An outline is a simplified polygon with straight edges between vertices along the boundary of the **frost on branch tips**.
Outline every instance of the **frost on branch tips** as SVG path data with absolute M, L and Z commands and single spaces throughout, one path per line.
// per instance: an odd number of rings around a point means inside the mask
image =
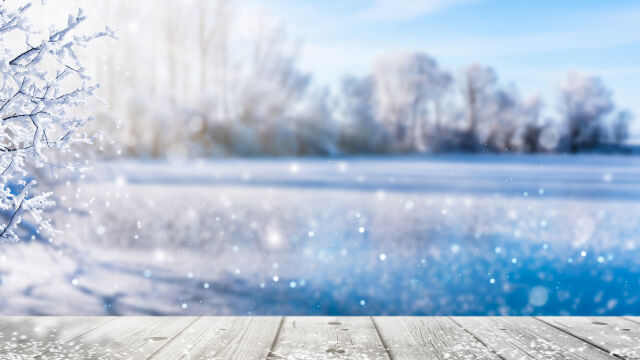
M 0 241 L 17 240 L 22 236 L 18 226 L 25 214 L 30 214 L 36 225 L 31 232 L 54 232 L 48 219 L 43 216 L 43 210 L 54 205 L 50 192 L 38 192 L 33 169 L 42 168 L 54 173 L 61 169 L 74 170 L 77 163 L 62 162 L 59 155 L 71 151 L 71 146 L 76 143 L 92 143 L 91 138 L 80 131 L 86 122 L 93 119 L 89 116 L 80 116 L 77 109 L 90 98 L 95 98 L 94 92 L 98 87 L 86 73 L 76 53 L 77 48 L 86 46 L 90 41 L 99 37 L 112 36 L 110 29 L 89 35 L 79 34 L 78 25 L 87 19 L 82 10 L 69 16 L 65 26 L 52 26 L 44 30 L 31 19 L 32 4 L 24 1 L 1 1 L 0 7 L 0 110 Z

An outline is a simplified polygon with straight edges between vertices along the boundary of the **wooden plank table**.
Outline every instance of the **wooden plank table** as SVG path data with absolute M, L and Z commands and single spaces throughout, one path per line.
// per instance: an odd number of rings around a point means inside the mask
M 0 317 L 0 360 L 27 359 L 104 359 L 152 360 L 161 359 L 209 360 L 218 359 L 490 359 L 640 359 L 640 317 Z

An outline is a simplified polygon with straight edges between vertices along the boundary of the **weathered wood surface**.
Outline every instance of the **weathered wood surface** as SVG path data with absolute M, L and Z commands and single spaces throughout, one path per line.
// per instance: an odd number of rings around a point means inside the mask
M 598 347 L 618 357 L 633 359 L 640 359 L 640 324 L 632 320 L 616 317 L 548 317 L 539 319 L 549 324 L 596 347 Z
M 267 358 L 283 319 L 279 317 L 202 317 L 197 320 L 177 337 L 154 355 L 151 359 L 243 359 L 250 360 Z
M 450 318 L 442 317 L 375 317 L 374 320 L 382 340 L 393 359 L 401 360 L 408 359 L 432 359 L 436 360 L 457 358 L 466 359 L 500 359 L 497 355 Z
M 609 354 L 577 338 L 533 318 L 487 317 L 477 318 L 453 318 L 457 322 L 474 336 L 484 343 L 504 359 L 560 359 L 583 360 L 594 359 L 605 360 L 611 358 Z
M 373 359 L 389 359 L 389 358 L 371 318 L 367 317 L 287 317 L 282 326 L 270 355 L 269 359 L 305 359 L 324 358 Z
M 393 360 L 416 359 L 438 360 L 453 359 L 567 359 L 571 360 L 610 359 L 640 359 L 640 317 L 635 317 L 0 317 L 0 360 L 42 359 L 68 359 L 192 360 L 235 359 L 379 359 Z

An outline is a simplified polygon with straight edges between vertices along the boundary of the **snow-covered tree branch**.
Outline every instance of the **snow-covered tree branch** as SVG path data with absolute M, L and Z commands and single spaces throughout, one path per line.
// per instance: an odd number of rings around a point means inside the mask
M 77 49 L 100 37 L 114 36 L 110 29 L 88 35 L 80 34 L 77 27 L 87 19 L 82 10 L 68 17 L 66 24 L 60 27 L 52 26 L 44 32 L 29 20 L 32 3 L 19 1 L 0 3 L 0 43 L 3 49 L 0 55 L 0 209 L 2 216 L 0 227 L 0 240 L 19 239 L 16 229 L 25 213 L 31 214 L 39 230 L 49 233 L 55 232 L 49 221 L 43 214 L 43 210 L 54 205 L 50 192 L 38 193 L 36 189 L 37 182 L 32 173 L 32 169 L 47 166 L 53 171 L 60 168 L 74 170 L 75 164 L 55 161 L 56 154 L 69 152 L 74 143 L 91 143 L 91 137 L 81 131 L 84 124 L 93 117 L 80 115 L 76 110 L 90 98 L 95 98 L 95 91 L 98 87 L 87 74 L 77 54 Z

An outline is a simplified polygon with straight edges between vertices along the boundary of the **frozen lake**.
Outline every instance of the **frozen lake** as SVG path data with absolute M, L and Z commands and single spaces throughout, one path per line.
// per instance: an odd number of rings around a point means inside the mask
M 628 314 L 638 310 L 640 298 L 640 158 L 595 156 L 445 156 L 428 158 L 294 159 L 225 160 L 174 164 L 155 162 L 121 162 L 97 164 L 82 184 L 57 185 L 60 207 L 55 213 L 56 226 L 65 232 L 50 243 L 44 238 L 0 247 L 0 314 L 281 314 L 529 315 Z

